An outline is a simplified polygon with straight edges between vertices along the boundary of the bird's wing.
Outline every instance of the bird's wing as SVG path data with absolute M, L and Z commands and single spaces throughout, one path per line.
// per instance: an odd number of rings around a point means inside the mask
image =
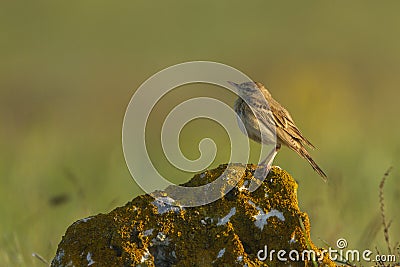
M 311 148 L 315 148 L 309 140 L 305 137 L 303 135 L 299 129 L 298 129 L 288 111 L 275 101 L 270 107 L 272 112 L 274 121 L 276 125 L 277 130 L 276 131 L 278 137 L 284 141 L 286 141 L 290 147 L 292 142 L 299 142 L 303 145 L 307 145 L 311 147 Z M 294 140 L 289 141 L 293 138 Z
M 254 116 L 254 124 L 259 126 L 260 133 L 264 135 L 263 138 L 268 139 L 263 141 L 271 141 L 275 142 L 276 136 L 276 128 L 275 119 L 274 121 L 272 110 L 264 107 L 265 108 L 254 108 L 249 112 L 252 112 Z

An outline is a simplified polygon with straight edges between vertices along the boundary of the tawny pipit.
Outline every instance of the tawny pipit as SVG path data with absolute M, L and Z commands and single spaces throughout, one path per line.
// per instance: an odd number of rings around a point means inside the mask
M 239 98 L 235 102 L 234 108 L 246 129 L 248 137 L 259 143 L 270 144 L 274 143 L 275 139 L 273 135 L 276 133 L 276 144 L 275 151 L 262 163 L 264 164 L 268 160 L 266 168 L 269 169 L 275 156 L 282 144 L 285 145 L 307 160 L 316 172 L 326 181 L 327 177 L 326 175 L 312 158 L 305 147 L 306 145 L 312 148 L 316 148 L 306 139 L 297 127 L 288 111 L 273 98 L 268 90 L 262 83 L 256 82 L 248 82 L 237 84 L 233 82 L 228 82 L 238 89 Z

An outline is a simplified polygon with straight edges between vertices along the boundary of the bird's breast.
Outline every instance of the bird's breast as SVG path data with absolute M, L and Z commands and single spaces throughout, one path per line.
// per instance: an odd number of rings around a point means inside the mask
M 257 112 L 257 118 L 254 114 L 249 106 L 243 100 L 239 98 L 235 103 L 234 109 L 238 116 L 237 117 L 239 126 L 242 132 L 248 136 L 251 139 L 259 143 L 268 144 L 276 144 L 275 124 L 271 124 L 270 112 L 265 109 L 258 109 L 257 107 L 253 107 Z

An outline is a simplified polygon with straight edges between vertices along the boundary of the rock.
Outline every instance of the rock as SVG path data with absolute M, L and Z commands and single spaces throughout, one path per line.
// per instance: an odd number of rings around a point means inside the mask
M 148 195 L 140 195 L 122 207 L 117 208 L 107 214 L 101 214 L 77 221 L 68 228 L 58 247 L 57 253 L 50 266 L 155 266 L 160 267 L 179 266 L 283 266 L 291 264 L 291 266 L 337 266 L 325 256 L 319 261 L 302 260 L 302 251 L 311 249 L 316 253 L 320 251 L 310 239 L 310 224 L 307 214 L 299 210 L 297 198 L 297 184 L 287 172 L 277 167 L 273 168 L 257 190 L 250 193 L 247 189 L 256 166 L 247 164 L 244 176 L 228 194 L 213 203 L 197 207 L 184 207 L 171 206 Z M 222 166 L 195 176 L 183 186 L 194 186 L 211 182 L 215 179 L 226 169 L 227 165 Z M 291 262 L 278 260 L 278 250 L 283 250 L 287 253 L 280 257 L 289 259 L 289 251 L 293 259 L 299 256 L 299 261 Z M 245 168 L 242 164 L 236 168 Z

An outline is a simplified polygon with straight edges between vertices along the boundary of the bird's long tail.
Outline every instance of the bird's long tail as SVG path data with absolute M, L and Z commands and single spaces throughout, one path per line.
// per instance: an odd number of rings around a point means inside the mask
M 314 160 L 312 158 L 306 149 L 302 147 L 299 151 L 295 151 L 297 152 L 304 158 L 309 162 L 312 167 L 321 177 L 326 183 L 327 179 L 327 176 Z

